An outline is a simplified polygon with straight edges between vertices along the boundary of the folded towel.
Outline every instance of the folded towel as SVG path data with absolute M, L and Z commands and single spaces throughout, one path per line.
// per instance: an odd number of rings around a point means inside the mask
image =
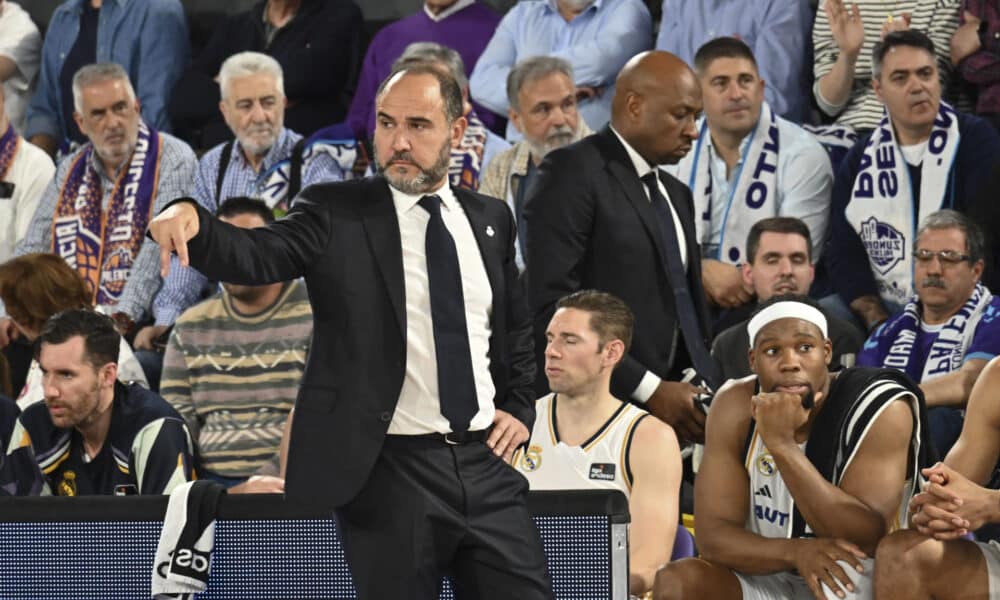
M 226 492 L 225 487 L 213 481 L 198 480 L 180 485 L 171 492 L 157 549 L 152 576 L 152 597 L 158 600 L 188 600 L 206 589 L 209 576 L 214 537 L 215 521 L 219 499 Z

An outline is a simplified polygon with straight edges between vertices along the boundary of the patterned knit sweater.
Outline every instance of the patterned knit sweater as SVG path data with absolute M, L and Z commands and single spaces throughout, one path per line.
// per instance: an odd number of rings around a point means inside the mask
M 255 315 L 243 315 L 236 310 L 229 295 L 223 292 L 189 309 L 177 321 L 166 349 L 160 392 L 186 420 L 199 451 L 201 469 L 229 478 L 247 478 L 276 453 L 287 416 L 293 405 L 302 376 L 312 331 L 312 314 L 304 284 L 296 280 L 288 284 L 272 306 Z

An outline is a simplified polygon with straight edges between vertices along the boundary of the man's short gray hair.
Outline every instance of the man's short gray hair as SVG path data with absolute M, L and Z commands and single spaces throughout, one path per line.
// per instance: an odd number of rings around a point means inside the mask
M 276 87 L 281 96 L 284 97 L 283 76 L 283 71 L 277 60 L 266 54 L 250 51 L 244 51 L 231 56 L 223 62 L 219 74 L 219 81 L 221 96 L 224 100 L 228 95 L 229 83 L 234 79 L 260 74 L 270 75 L 274 78 Z
M 391 71 L 396 72 L 401 70 L 405 67 L 420 63 L 440 63 L 446 65 L 450 72 L 451 77 L 455 79 L 461 90 L 468 90 L 469 83 L 465 71 L 465 66 L 460 54 L 453 49 L 434 42 L 415 42 L 408 45 L 398 59 L 393 63 Z
M 82 101 L 82 89 L 103 81 L 122 81 L 130 99 L 134 102 L 136 98 L 135 92 L 128 75 L 122 66 L 116 63 L 105 62 L 86 65 L 78 70 L 74 75 L 72 81 L 72 89 L 75 112 L 83 114 Z
M 561 73 L 567 76 L 571 82 L 574 81 L 572 66 L 564 59 L 552 56 L 536 56 L 524 60 L 517 63 L 508 74 L 506 86 L 507 95 L 510 106 L 516 111 L 520 110 L 518 95 L 525 84 L 545 78 L 554 73 Z
M 982 229 L 971 219 L 966 214 L 950 209 L 943 209 L 930 214 L 920 223 L 916 237 L 918 241 L 926 230 L 958 229 L 964 233 L 966 241 L 966 252 L 969 256 L 969 262 L 973 264 L 985 256 L 985 239 Z

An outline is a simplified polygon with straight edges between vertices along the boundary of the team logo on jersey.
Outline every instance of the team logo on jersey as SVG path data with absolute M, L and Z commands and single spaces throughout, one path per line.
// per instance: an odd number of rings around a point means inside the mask
M 773 457 L 768 453 L 763 453 L 757 457 L 756 464 L 758 470 L 762 475 L 771 476 L 776 472 L 776 466 Z
M 590 466 L 589 479 L 605 481 L 614 481 L 615 477 L 615 464 L 611 463 L 592 463 Z
M 901 232 L 888 223 L 879 221 L 872 217 L 861 223 L 861 231 L 860 238 L 870 258 L 872 264 L 881 274 L 885 275 L 897 264 L 903 259 L 905 248 L 905 238 Z
M 62 496 L 77 496 L 77 486 L 75 479 L 76 475 L 74 471 L 68 470 L 63 473 L 62 479 L 56 486 L 57 490 L 56 491 L 57 495 Z
M 529 472 L 536 471 L 541 466 L 541 456 L 542 448 L 537 445 L 531 445 L 525 453 L 521 460 L 522 469 Z

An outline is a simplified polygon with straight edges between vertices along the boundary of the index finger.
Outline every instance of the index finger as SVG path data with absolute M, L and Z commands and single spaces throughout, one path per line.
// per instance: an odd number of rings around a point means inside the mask
M 850 592 L 854 592 L 854 585 L 852 580 L 840 563 L 844 559 L 835 558 L 833 563 L 827 567 L 827 574 Z
M 933 538 L 940 541 L 945 541 L 954 540 L 965 537 L 970 532 L 966 529 L 957 529 L 949 531 L 937 531 L 933 533 Z
M 510 437 L 502 456 L 503 460 L 509 464 L 511 464 L 514 452 L 519 447 L 530 439 L 530 433 L 526 433 L 517 427 L 510 427 Z
M 691 401 L 691 406 L 690 413 L 695 426 L 696 426 L 699 431 L 703 431 L 706 419 L 706 414 L 695 406 L 696 399 L 692 396 Z
M 835 542 L 838 547 L 849 553 L 845 555 L 845 560 L 857 568 L 864 569 L 859 559 L 864 559 L 868 557 L 863 550 L 855 544 L 843 539 L 836 539 Z
M 183 236 L 183 232 L 171 233 L 171 240 L 178 257 L 180 264 L 185 267 L 189 266 L 189 256 L 186 241 Z
M 929 467 L 921 469 L 921 474 L 930 479 L 934 475 L 940 475 L 942 479 L 941 484 L 947 483 L 947 466 L 942 462 L 940 461 Z
M 498 456 L 505 456 L 508 452 L 509 448 L 511 453 L 515 447 L 514 441 L 517 431 L 516 427 L 508 426 L 503 435 L 498 441 L 492 451 Z
M 498 442 L 506 432 L 508 426 L 503 419 L 498 419 L 494 423 L 486 440 L 486 444 L 492 451 Z
M 962 498 L 950 491 L 950 489 L 940 484 L 931 482 L 926 488 L 925 492 L 932 495 L 937 499 L 943 500 L 958 505 L 962 505 Z
M 165 240 L 165 243 L 159 244 L 160 248 L 161 277 L 166 278 L 169 273 L 172 253 Z
M 823 589 L 824 583 L 820 580 L 823 575 L 830 577 L 827 572 L 823 570 L 823 574 L 811 573 L 807 577 L 803 577 L 816 600 L 826 600 L 827 596 Z M 832 579 L 825 584 L 839 597 L 843 597 L 843 592 Z

